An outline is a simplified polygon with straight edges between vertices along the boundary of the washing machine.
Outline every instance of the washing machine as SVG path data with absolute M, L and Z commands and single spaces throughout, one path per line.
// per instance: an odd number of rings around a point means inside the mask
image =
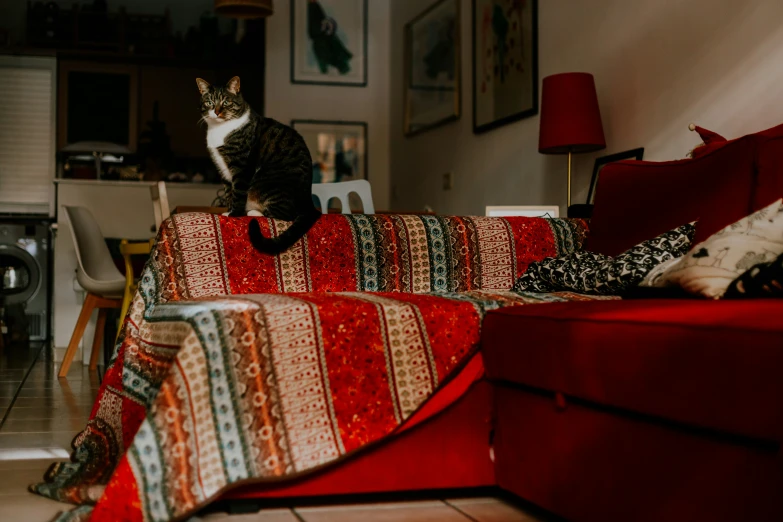
M 6 309 L 13 305 L 22 305 L 27 321 L 30 340 L 47 341 L 50 335 L 51 258 L 51 222 L 44 220 L 17 218 L 0 219 L 0 269 L 4 275 L 4 281 L 0 281 L 0 296 Z

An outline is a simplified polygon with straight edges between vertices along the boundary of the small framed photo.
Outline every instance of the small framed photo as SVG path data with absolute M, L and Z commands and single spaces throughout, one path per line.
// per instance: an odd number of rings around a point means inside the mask
M 487 206 L 485 216 L 490 217 L 532 217 L 555 218 L 559 217 L 559 206 Z
M 333 85 L 365 87 L 367 84 L 367 29 L 368 23 L 367 0 L 291 0 L 291 83 L 298 84 Z
M 348 181 L 358 179 L 368 179 L 367 136 L 367 124 L 363 122 L 308 120 L 292 120 L 292 127 L 303 136 L 313 159 L 313 183 L 326 183 Z
M 473 133 L 482 133 L 521 119 L 538 114 L 538 0 L 509 1 L 505 0 L 473 0 L 472 26 L 473 42 Z
M 644 148 L 637 148 L 609 155 L 596 158 L 587 199 L 587 204 L 593 205 L 595 197 L 597 185 L 601 169 L 606 165 L 613 162 L 628 160 L 643 160 Z
M 460 14 L 460 0 L 439 0 L 405 26 L 405 96 L 404 131 L 407 137 L 436 127 L 460 118 L 461 91 Z

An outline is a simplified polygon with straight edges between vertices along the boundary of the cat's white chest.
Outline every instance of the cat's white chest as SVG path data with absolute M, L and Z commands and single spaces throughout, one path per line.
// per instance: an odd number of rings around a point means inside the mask
M 244 126 L 249 120 L 250 111 L 248 111 L 239 118 L 223 122 L 208 123 L 207 138 L 207 145 L 210 155 L 223 178 L 230 182 L 232 179 L 232 173 L 218 150 L 218 148 L 224 145 L 227 138 L 230 134 Z

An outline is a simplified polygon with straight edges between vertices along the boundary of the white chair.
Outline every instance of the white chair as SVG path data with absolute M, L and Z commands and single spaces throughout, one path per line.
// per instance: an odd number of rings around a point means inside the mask
M 90 370 L 96 370 L 105 326 L 107 309 L 120 308 L 126 284 L 126 278 L 115 265 L 100 229 L 95 219 L 88 209 L 75 206 L 64 206 L 70 225 L 71 233 L 75 248 L 78 265 L 77 270 L 77 280 L 87 293 L 59 372 L 59 377 L 66 377 L 93 310 L 99 309 L 90 362 Z
M 356 193 L 362 202 L 363 210 L 363 214 L 374 214 L 375 211 L 373 203 L 370 183 L 366 180 L 354 180 L 345 182 L 314 184 L 312 186 L 312 192 L 319 200 L 322 212 L 326 213 L 328 210 L 328 204 L 332 198 L 336 198 L 340 201 L 343 214 L 350 214 L 349 194 Z

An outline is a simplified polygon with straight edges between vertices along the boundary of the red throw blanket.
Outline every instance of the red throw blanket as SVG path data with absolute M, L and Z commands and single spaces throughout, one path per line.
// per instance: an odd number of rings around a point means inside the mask
M 230 487 L 250 481 L 296 476 L 333 462 L 404 427 L 404 422 L 478 350 L 481 320 L 488 309 L 534 302 L 588 299 L 574 294 L 538 295 L 479 289 L 435 294 L 348 292 L 323 292 L 218 296 L 267 283 L 267 277 L 248 281 L 266 262 L 277 275 L 277 287 L 299 280 L 312 287 L 315 276 L 353 288 L 389 284 L 451 288 L 507 279 L 504 271 L 493 274 L 485 268 L 507 266 L 516 273 L 519 253 L 511 226 L 499 219 L 482 224 L 507 235 L 504 241 L 483 242 L 469 239 L 473 218 L 456 218 L 430 223 L 438 238 L 428 235 L 413 249 L 411 236 L 395 237 L 395 222 L 417 226 L 412 217 L 342 217 L 334 222 L 363 225 L 369 232 L 349 235 L 351 247 L 336 248 L 344 238 L 321 243 L 317 227 L 298 246 L 314 250 L 307 256 L 288 251 L 291 257 L 264 258 L 250 249 L 239 251 L 241 220 L 224 220 L 199 214 L 197 219 L 179 217 L 164 225 L 125 323 L 124 332 L 105 377 L 86 429 L 76 437 L 71 462 L 55 464 L 32 490 L 48 497 L 84 505 L 62 516 L 61 520 L 175 520 L 192 514 Z M 530 238 L 538 249 L 561 253 L 561 244 L 575 245 L 572 234 L 581 224 L 516 221 L 520 230 L 540 230 L 541 236 Z M 346 267 L 327 278 L 322 268 L 336 263 Z M 312 254 L 331 249 L 332 255 L 320 261 Z M 376 234 L 388 224 L 387 239 L 381 241 Z M 407 250 L 407 260 L 389 260 Z

